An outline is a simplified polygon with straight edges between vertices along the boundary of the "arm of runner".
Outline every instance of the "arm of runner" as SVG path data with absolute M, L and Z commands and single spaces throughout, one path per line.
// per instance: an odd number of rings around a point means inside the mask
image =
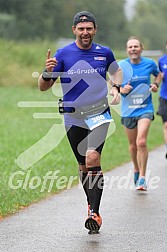
M 130 84 L 130 82 L 128 83 L 123 87 L 120 88 L 120 93 L 123 94 L 128 94 L 133 88 Z
M 113 98 L 110 104 L 113 105 L 119 104 L 120 102 L 120 88 L 122 84 L 122 72 L 121 68 L 118 68 L 116 72 L 111 76 L 110 77 L 109 83 L 111 86 L 110 95 L 114 97 Z
M 39 77 L 38 81 L 38 85 L 41 91 L 43 91 L 47 90 L 52 86 L 54 82 L 52 78 L 51 80 L 52 73 L 54 68 L 58 63 L 57 59 L 55 57 L 51 58 L 51 51 L 52 50 L 48 49 L 45 65 L 45 71 L 43 71 L 43 72 Z
M 112 87 L 110 91 L 110 95 L 114 97 L 113 98 L 111 102 L 110 101 L 110 105 L 116 105 L 120 103 L 120 94 L 118 92 L 117 88 L 113 87 Z
M 161 82 L 164 78 L 165 73 L 163 72 L 161 72 Z
M 117 84 L 115 85 L 121 86 L 122 85 L 123 75 L 122 69 L 119 67 L 115 73 L 111 76 L 111 83 L 113 84 Z
M 160 84 L 162 80 L 162 73 L 161 72 L 154 78 L 153 83 L 150 84 L 150 88 L 149 91 L 152 92 L 150 91 L 154 92 L 157 92 Z

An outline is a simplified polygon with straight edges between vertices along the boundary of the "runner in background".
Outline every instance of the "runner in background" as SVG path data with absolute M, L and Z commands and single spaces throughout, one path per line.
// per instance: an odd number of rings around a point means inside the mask
M 159 87 L 160 79 L 160 74 L 158 68 L 156 64 L 152 59 L 146 58 L 141 56 L 143 50 L 143 46 L 140 40 L 136 37 L 130 37 L 127 42 L 127 53 L 129 57 L 125 61 L 129 63 L 132 69 L 132 75 L 131 79 L 129 83 L 123 84 L 120 90 L 121 94 L 121 102 L 122 100 L 121 109 L 121 121 L 124 126 L 126 134 L 128 138 L 129 144 L 129 149 L 133 163 L 134 167 L 134 181 L 137 190 L 147 190 L 146 179 L 146 171 L 148 156 L 147 142 L 147 138 L 151 122 L 154 118 L 154 111 L 151 92 L 157 92 Z M 154 76 L 153 81 L 149 80 L 152 74 Z
M 159 68 L 162 74 L 162 82 L 160 91 L 159 96 L 159 104 L 158 113 L 156 113 L 162 117 L 163 126 L 163 130 L 164 140 L 166 147 L 166 152 L 165 156 L 167 160 L 167 54 L 166 54 L 159 58 L 158 62 Z M 167 40 L 166 42 L 166 51 L 167 49 Z

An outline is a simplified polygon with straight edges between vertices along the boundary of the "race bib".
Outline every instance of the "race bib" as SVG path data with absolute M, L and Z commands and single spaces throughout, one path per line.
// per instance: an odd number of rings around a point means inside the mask
M 108 111 L 105 112 L 98 115 L 89 116 L 85 118 L 85 122 L 89 128 L 91 130 L 92 130 L 97 127 L 105 123 L 107 123 L 113 121 L 113 118 L 112 120 L 111 116 Z
M 122 116 L 125 117 L 129 117 L 129 115 L 133 113 L 137 109 L 144 109 L 149 105 L 150 101 L 151 97 L 150 90 L 149 91 L 150 86 L 144 83 L 141 83 L 136 87 L 128 94 L 124 97 L 123 96 L 122 102 L 122 106 L 121 104 L 122 110 Z M 148 99 L 149 97 L 150 99 Z

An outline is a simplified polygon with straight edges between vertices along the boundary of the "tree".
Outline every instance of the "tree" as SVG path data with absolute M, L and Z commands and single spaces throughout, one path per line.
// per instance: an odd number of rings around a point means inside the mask
M 164 47 L 165 42 L 167 39 L 166 15 L 167 5 L 167 1 L 165 0 L 158 0 L 160 1 L 152 0 L 138 0 L 135 11 L 136 13 L 135 17 L 129 22 L 131 33 L 138 36 L 143 40 L 145 47 L 145 49 L 163 49 Z
M 8 0 L 8 4 L 6 0 L 1 0 L 0 5 L 1 12 L 6 14 L 11 15 L 15 18 L 15 38 L 24 40 L 41 38 L 42 39 L 48 38 L 54 40 L 56 40 L 61 37 L 72 38 L 73 36 L 71 29 L 72 23 L 72 19 L 75 13 L 80 11 L 85 10 L 92 12 L 95 16 L 97 20 L 98 28 L 98 32 L 96 37 L 96 41 L 107 45 L 112 46 L 112 48 L 120 47 L 124 47 L 125 39 L 127 36 L 127 23 L 126 18 L 124 12 L 124 8 L 125 0 L 121 0 L 117 1 L 113 0 L 102 0 L 104 1 L 96 0 L 91 1 L 89 0 L 60 0 L 35 0 Z
M 15 34 L 16 22 L 15 17 L 14 15 L 6 14 L 0 14 L 0 37 L 6 38 L 9 39 L 15 38 Z

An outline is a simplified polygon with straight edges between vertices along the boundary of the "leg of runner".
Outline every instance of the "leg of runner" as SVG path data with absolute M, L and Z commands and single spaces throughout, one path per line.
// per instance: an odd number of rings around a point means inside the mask
M 148 157 L 147 140 L 148 132 L 151 124 L 151 120 L 147 118 L 143 118 L 138 121 L 138 131 L 137 138 L 136 142 L 138 151 L 137 157 L 139 168 L 140 166 L 140 171 L 139 178 L 136 189 L 139 190 L 147 190 L 146 179 L 145 181 L 147 163 Z
M 97 151 L 93 150 L 88 150 L 87 153 L 88 176 L 87 183 L 88 192 L 90 205 L 90 210 L 88 213 L 88 217 L 85 223 L 85 227 L 90 230 L 93 231 L 98 231 L 100 228 L 102 223 L 102 219 L 99 213 L 99 208 L 102 194 L 103 190 L 103 175 L 101 170 L 100 161 L 100 155 Z
M 109 123 L 106 123 L 102 125 L 97 127 L 93 130 L 90 133 L 88 137 L 88 149 L 86 153 L 86 165 L 88 172 L 88 192 L 90 204 L 90 213 L 85 223 L 85 227 L 90 230 L 97 231 L 100 229 L 102 223 L 102 219 L 99 213 L 99 210 L 101 198 L 103 190 L 104 183 L 102 170 L 101 169 L 101 154 L 104 144 L 106 137 L 108 131 Z
M 165 144 L 166 146 L 166 152 L 165 156 L 167 160 L 167 120 L 165 123 L 164 121 L 163 131 Z
M 137 128 L 129 129 L 125 127 L 125 131 L 128 138 L 129 144 L 129 150 L 131 157 L 134 167 L 134 184 L 136 185 L 137 182 L 139 177 L 139 168 L 137 158 L 137 147 L 136 143 L 137 133 Z
M 138 121 L 138 131 L 136 143 L 137 145 L 137 151 L 138 149 L 137 156 L 138 164 L 140 168 L 140 176 L 145 176 L 146 172 L 147 161 L 148 159 L 147 141 L 148 132 L 150 127 L 151 121 L 151 120 L 147 118 L 143 118 Z

